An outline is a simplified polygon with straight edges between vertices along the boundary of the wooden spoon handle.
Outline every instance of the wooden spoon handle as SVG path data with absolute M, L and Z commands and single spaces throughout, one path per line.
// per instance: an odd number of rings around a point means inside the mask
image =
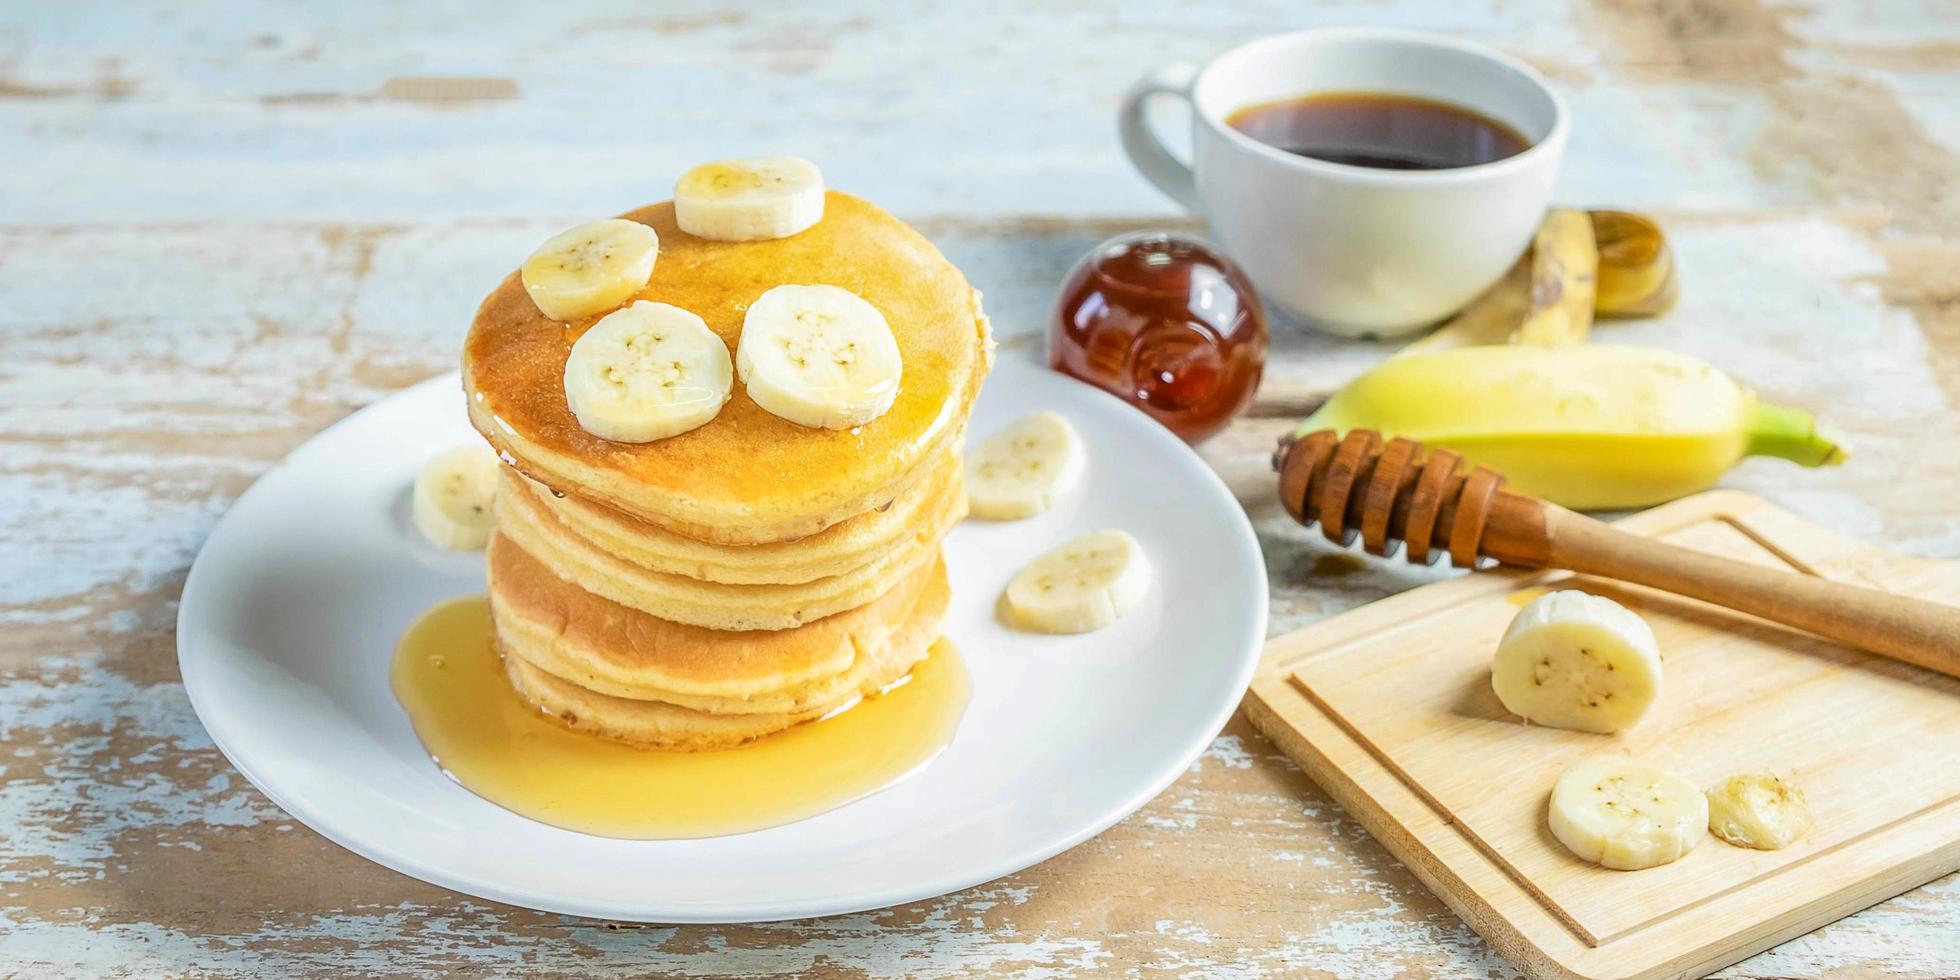
M 1618 579 L 1696 598 L 1797 628 L 1954 677 L 1960 677 L 1960 608 L 1713 556 L 1633 534 L 1555 506 L 1546 505 L 1545 528 L 1551 566 Z
M 1372 430 L 1356 429 L 1343 436 L 1326 429 L 1283 441 L 1275 458 L 1282 500 L 1290 515 L 1305 524 L 1319 523 L 1329 539 L 1344 546 L 1358 537 L 1371 553 L 1385 556 L 1400 539 L 1410 560 L 1423 563 L 1435 549 L 1446 549 L 1457 566 L 1473 567 L 1480 556 L 1527 567 L 1557 567 L 1641 584 L 1745 612 L 1951 676 L 1960 677 L 1960 608 L 1712 556 L 1621 531 L 1543 500 L 1504 490 L 1502 476 L 1482 467 L 1464 468 L 1458 455 L 1440 448 L 1424 456 L 1419 445 L 1403 438 L 1383 442 Z

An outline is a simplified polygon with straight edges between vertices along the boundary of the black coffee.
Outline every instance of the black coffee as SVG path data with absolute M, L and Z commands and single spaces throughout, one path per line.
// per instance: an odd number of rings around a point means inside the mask
M 1297 155 L 1353 166 L 1402 170 L 1436 170 L 1471 166 L 1500 160 L 1523 152 L 1531 143 L 1510 126 L 1470 109 L 1450 103 L 1395 94 L 1370 92 L 1330 92 L 1257 104 L 1237 110 L 1226 119 L 1230 126 L 1253 139 Z

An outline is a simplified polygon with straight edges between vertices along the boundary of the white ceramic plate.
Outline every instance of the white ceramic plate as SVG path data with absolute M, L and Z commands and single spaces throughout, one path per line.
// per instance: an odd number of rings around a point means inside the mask
M 1183 772 L 1225 722 L 1248 684 L 1266 628 L 1267 587 L 1262 557 L 1241 506 L 1191 450 L 1147 418 L 1096 389 L 1004 357 L 979 399 L 970 431 L 982 437 L 1029 410 L 1056 409 L 1076 423 L 1092 455 L 1087 485 L 1057 510 L 1020 523 L 965 522 L 946 542 L 954 598 L 946 628 L 973 674 L 973 698 L 952 745 L 924 769 L 885 791 L 817 817 L 760 832 L 704 840 L 632 841 L 594 837 L 537 823 L 482 800 L 443 776 L 426 756 L 389 687 L 389 664 L 399 633 L 432 604 L 484 589 L 480 555 L 446 553 L 422 540 L 408 519 L 408 489 L 420 465 L 435 452 L 472 440 L 455 375 L 431 380 L 356 413 L 300 447 L 241 496 L 197 556 L 183 594 L 177 634 L 183 678 L 193 705 L 215 742 L 252 783 L 301 822 L 360 855 L 425 881 L 488 899 L 561 913 L 666 923 L 757 921 L 853 912 L 937 896 L 1025 868 L 1095 835 L 1147 802 Z M 1151 555 L 1157 578 L 1144 605 L 1105 631 L 1070 638 L 1023 635 L 997 625 L 992 612 L 1001 588 L 1021 563 L 1071 535 L 1107 526 L 1131 530 Z

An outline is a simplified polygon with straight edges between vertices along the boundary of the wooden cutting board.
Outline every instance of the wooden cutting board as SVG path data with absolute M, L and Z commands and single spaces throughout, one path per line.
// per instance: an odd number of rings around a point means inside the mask
M 1246 704 L 1252 720 L 1498 951 L 1532 977 L 1672 977 L 1704 974 L 1960 867 L 1960 681 L 1692 600 L 1563 571 L 1486 571 L 1422 587 L 1337 616 L 1269 642 Z M 1769 769 L 1792 779 L 1808 793 L 1816 824 L 1809 837 L 1782 851 L 1751 851 L 1710 839 L 1672 865 L 1636 872 L 1603 870 L 1571 856 L 1546 830 L 1545 802 L 1557 774 L 1577 758 L 1606 753 L 1636 756 L 1706 785 L 1743 771 Z M 1488 663 L 1502 631 L 1523 604 L 1550 588 L 1579 588 L 1616 599 L 1642 615 L 1654 629 L 1665 660 L 1662 698 L 1640 725 L 1612 737 L 1528 726 L 1506 713 L 1490 689 Z M 1626 518 L 1620 527 L 1707 552 L 1950 603 L 1960 603 L 1960 564 L 1895 555 L 1817 527 L 1750 495 L 1718 490 Z

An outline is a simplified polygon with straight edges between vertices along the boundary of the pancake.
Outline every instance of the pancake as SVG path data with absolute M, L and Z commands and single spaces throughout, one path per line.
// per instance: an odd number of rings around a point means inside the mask
M 740 383 L 715 419 L 689 432 L 641 445 L 605 441 L 582 430 L 567 407 L 562 379 L 569 347 L 589 324 L 562 325 L 543 316 L 513 273 L 480 306 L 465 344 L 463 376 L 472 423 L 526 474 L 563 492 L 577 493 L 676 533 L 723 544 L 761 544 L 808 535 L 887 503 L 922 477 L 933 455 L 954 445 L 992 357 L 992 339 L 975 291 L 929 242 L 883 210 L 851 195 L 830 192 L 821 222 L 789 238 L 745 243 L 712 242 L 684 234 L 675 224 L 671 202 L 652 205 L 624 216 L 655 228 L 661 248 L 650 282 L 636 297 L 677 305 L 700 316 L 734 353 L 747 306 L 764 291 L 782 284 L 829 284 L 848 289 L 879 309 L 892 329 L 904 363 L 899 394 L 887 413 L 853 430 L 813 430 L 776 417 L 753 403 Z
M 721 631 L 772 631 L 790 629 L 868 603 L 935 559 L 941 531 L 935 527 L 919 527 L 890 544 L 865 565 L 843 574 L 806 583 L 767 585 L 733 585 L 652 571 L 616 556 L 572 532 L 540 503 L 536 494 L 526 492 L 516 475 L 505 475 L 494 504 L 498 532 L 564 579 L 589 592 L 663 620 Z
M 693 698 L 743 700 L 821 682 L 851 669 L 863 650 L 876 647 L 911 613 L 921 593 L 944 575 L 936 561 L 868 604 L 791 630 L 751 633 L 723 632 L 662 620 L 592 594 L 564 581 L 500 532 L 492 537 L 487 556 L 490 606 L 495 626 L 525 656 L 582 685 L 633 697 Z
M 721 711 L 663 700 L 623 697 L 595 690 L 561 676 L 522 653 L 524 641 L 505 631 L 505 617 L 496 620 L 496 642 L 515 693 L 575 730 L 654 748 L 694 751 L 725 748 L 825 716 L 895 682 L 926 656 L 938 637 L 949 594 L 942 564 L 935 563 L 930 579 L 909 597 L 910 612 L 875 640 L 862 645 L 847 671 L 797 691 L 740 703 L 741 711 Z
M 622 699 L 586 690 L 533 666 L 518 657 L 504 656 L 505 671 L 517 695 L 576 730 L 648 748 L 675 751 L 705 751 L 730 748 L 831 714 L 897 682 L 930 653 L 938 637 L 938 622 L 908 624 L 877 652 L 872 678 L 834 703 L 790 714 L 716 715 L 656 702 Z
M 728 584 L 798 584 L 850 573 L 866 567 L 904 539 L 921 533 L 940 538 L 964 517 L 966 510 L 961 459 L 956 453 L 940 453 L 926 477 L 886 506 L 845 520 L 814 535 L 787 542 L 742 547 L 712 544 L 674 533 L 573 494 L 560 498 L 542 485 L 521 477 L 503 484 L 504 491 L 519 485 L 567 529 L 599 549 L 651 571 Z
M 837 703 L 879 679 L 884 668 L 881 651 L 905 626 L 941 622 L 950 597 L 942 564 L 936 562 L 931 574 L 916 586 L 895 590 L 887 606 L 903 611 L 897 616 L 880 615 L 874 626 L 852 635 L 854 657 L 846 667 L 836 673 L 767 690 L 756 690 L 738 698 L 681 693 L 639 683 L 620 683 L 614 670 L 602 673 L 592 668 L 632 654 L 621 650 L 621 635 L 602 635 L 590 629 L 554 634 L 517 615 L 501 616 L 495 623 L 495 637 L 505 656 L 523 659 L 528 665 L 585 690 L 629 701 L 662 703 L 716 715 L 795 714 Z

